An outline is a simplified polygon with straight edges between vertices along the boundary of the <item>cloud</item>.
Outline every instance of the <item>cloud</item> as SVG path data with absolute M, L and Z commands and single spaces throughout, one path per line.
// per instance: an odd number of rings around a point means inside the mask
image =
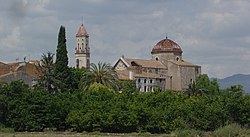
M 28 7 L 28 0 L 12 0 L 10 4 L 10 6 L 8 12 L 9 14 L 12 19 L 17 21 L 21 19 L 26 16 Z
M 250 40 L 250 18 L 248 10 L 250 9 L 250 2 L 245 0 L 219 0 L 199 1 L 195 0 L 185 1 L 172 1 L 160 0 L 156 1 L 148 0 L 140 0 L 136 1 L 130 0 L 123 0 L 119 1 L 115 0 L 75 0 L 74 2 L 66 0 L 0 0 L 1 3 L 0 8 L 0 15 L 1 19 L 0 26 L 0 44 L 1 48 L 0 55 L 0 61 L 8 61 L 10 57 L 22 56 L 27 53 L 34 59 L 40 59 L 41 54 L 50 51 L 55 53 L 58 31 L 61 24 L 66 27 L 67 48 L 71 67 L 75 64 L 74 58 L 75 36 L 79 26 L 82 22 L 80 18 L 84 18 L 83 22 L 90 36 L 91 60 L 93 63 L 100 61 L 112 63 L 118 59 L 121 55 L 125 55 L 126 57 L 143 58 L 147 59 L 151 58 L 151 50 L 156 43 L 165 38 L 167 32 L 169 38 L 177 42 L 183 48 L 183 59 L 202 66 L 202 70 L 213 77 L 224 77 L 236 73 L 250 73 L 248 69 L 250 66 L 249 48 Z M 244 67 L 238 67 L 244 65 Z

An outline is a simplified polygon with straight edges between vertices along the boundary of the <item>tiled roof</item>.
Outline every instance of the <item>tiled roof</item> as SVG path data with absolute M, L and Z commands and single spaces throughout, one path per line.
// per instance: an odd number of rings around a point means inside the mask
M 158 42 L 153 48 L 151 52 L 152 53 L 156 53 L 169 52 L 182 53 L 182 50 L 180 46 L 175 42 L 171 40 L 166 38 L 167 39 L 164 39 Z
M 132 61 L 133 62 L 139 65 L 140 65 L 144 68 L 157 68 L 164 69 L 167 67 L 165 66 L 161 63 L 161 62 L 153 60 L 148 60 L 138 59 L 134 59 L 124 58 L 124 59 L 127 63 L 131 65 Z
M 142 78 L 154 78 L 161 79 L 165 79 L 165 77 L 161 77 L 159 74 L 149 73 L 143 72 L 141 73 L 136 73 L 132 74 L 135 76 L 133 77 Z M 129 80 L 129 72 L 128 70 L 124 70 L 120 71 L 122 70 L 118 70 L 116 71 L 119 79 L 124 80 Z
M 116 71 L 118 78 L 118 79 L 123 80 L 129 80 L 129 74 L 127 73 L 130 73 L 126 70 L 121 70 L 123 71 L 119 70 L 116 70 Z
M 0 65 L 7 65 L 5 63 L 1 62 L 0 61 Z
M 196 65 L 195 65 L 189 62 L 183 60 L 181 61 L 177 61 L 169 60 L 169 62 L 171 62 L 179 66 L 193 67 L 198 66 Z
M 37 69 L 35 65 L 36 64 L 32 64 L 27 62 L 14 62 L 16 63 L 11 63 L 3 65 L 0 65 L 0 76 L 5 75 L 11 73 L 17 72 L 20 71 L 24 71 L 30 75 L 34 77 L 38 76 L 39 75 L 37 71 Z
M 88 34 L 84 26 L 82 25 L 84 24 L 82 24 L 79 29 L 77 34 L 76 35 L 77 37 L 88 36 Z
M 159 74 L 149 73 L 141 72 L 143 73 L 134 74 L 135 77 L 142 78 L 154 78 L 161 79 L 165 79 L 165 77 L 161 77 Z

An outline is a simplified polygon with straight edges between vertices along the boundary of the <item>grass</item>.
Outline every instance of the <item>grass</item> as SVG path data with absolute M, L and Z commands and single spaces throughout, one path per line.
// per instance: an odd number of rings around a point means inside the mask
M 219 128 L 216 130 L 212 132 L 206 132 L 194 130 L 193 129 L 187 130 L 177 130 L 173 132 L 170 134 L 152 134 L 147 132 L 145 133 L 127 133 L 129 134 L 123 133 L 125 134 L 119 133 L 106 133 L 94 132 L 90 133 L 86 132 L 81 133 L 71 132 L 52 132 L 54 131 L 48 132 L 13 132 L 13 130 L 6 128 L 0 128 L 0 137 L 198 137 L 196 136 L 203 137 L 250 137 L 250 129 L 248 129 L 244 128 L 237 124 L 231 124 L 224 127 Z
M 33 132 L 17 132 L 13 133 L 0 133 L 0 137 L 176 137 L 168 134 L 159 134 L 141 133 L 133 133 L 125 134 L 107 133 L 75 133 L 57 132 Z

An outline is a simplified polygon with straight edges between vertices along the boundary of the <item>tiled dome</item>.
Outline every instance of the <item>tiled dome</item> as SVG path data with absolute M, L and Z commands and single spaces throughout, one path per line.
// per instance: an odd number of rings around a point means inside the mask
M 171 52 L 178 53 L 182 53 L 182 50 L 180 46 L 175 42 L 167 38 L 165 39 L 164 39 L 158 42 L 153 48 L 151 52 L 152 53 L 162 53 Z

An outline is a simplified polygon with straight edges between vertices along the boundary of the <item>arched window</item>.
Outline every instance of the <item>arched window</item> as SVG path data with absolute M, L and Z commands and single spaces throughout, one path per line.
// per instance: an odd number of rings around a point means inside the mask
M 176 61 L 179 61 L 179 57 L 176 57 Z

